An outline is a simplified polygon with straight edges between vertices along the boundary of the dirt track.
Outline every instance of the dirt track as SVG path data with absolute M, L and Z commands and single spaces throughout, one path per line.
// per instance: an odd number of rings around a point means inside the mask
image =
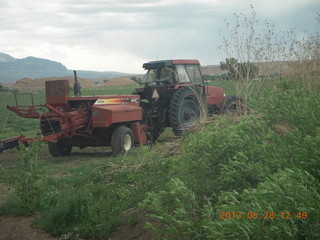
M 32 221 L 35 217 L 17 217 L 5 216 L 1 216 L 0 219 L 0 240 L 40 240 L 38 239 L 45 240 L 55 240 L 58 238 L 54 238 L 44 231 L 45 230 L 34 228 L 32 226 Z

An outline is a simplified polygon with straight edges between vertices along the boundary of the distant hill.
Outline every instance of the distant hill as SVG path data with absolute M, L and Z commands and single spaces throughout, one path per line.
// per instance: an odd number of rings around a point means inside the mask
M 220 65 L 208 65 L 206 66 L 201 66 L 201 71 L 203 75 L 212 75 L 210 76 L 220 75 L 226 72 L 220 69 Z
M 45 83 L 46 81 L 57 80 L 61 80 L 61 79 L 65 80 L 69 80 L 69 83 L 70 87 L 73 87 L 74 80 L 74 76 L 66 76 L 62 77 L 57 77 L 43 78 L 37 79 L 23 78 L 17 81 L 16 82 L 12 87 L 12 88 L 16 88 L 23 91 L 34 90 L 44 89 L 45 87 Z M 90 88 L 95 87 L 95 83 L 94 82 L 87 79 L 78 77 L 79 82 L 83 88 Z
M 4 53 L 0 53 L 0 62 L 13 62 L 17 60 L 17 59 L 12 57 L 12 56 L 9 55 Z
M 62 77 L 57 77 L 45 78 L 37 79 L 23 78 L 17 81 L 16 82 L 16 83 L 11 86 L 14 89 L 18 89 L 22 91 L 39 90 L 43 90 L 45 87 L 45 83 L 46 81 L 57 80 L 69 80 L 69 86 L 73 88 L 74 81 L 74 77 L 72 76 L 66 76 Z M 82 88 L 93 88 L 109 86 L 136 86 L 136 82 L 130 79 L 130 75 L 129 77 L 111 78 L 105 79 L 101 81 L 97 82 L 93 82 L 93 81 L 85 78 L 79 77 L 78 76 L 78 80 Z
M 28 57 L 21 59 L 15 58 L 9 55 L 4 53 L 0 53 L 0 83 L 13 83 L 20 79 L 25 78 L 37 79 L 41 78 L 58 77 L 73 75 L 73 71 L 67 69 L 62 63 L 45 59 L 33 57 Z M 100 72 L 98 71 L 89 71 L 77 70 L 78 76 L 89 79 L 106 78 L 111 78 L 124 76 L 129 74 L 119 72 L 109 71 Z

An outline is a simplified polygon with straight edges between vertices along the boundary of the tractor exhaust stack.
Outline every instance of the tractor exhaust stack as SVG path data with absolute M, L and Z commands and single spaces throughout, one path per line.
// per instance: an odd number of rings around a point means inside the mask
M 75 70 L 74 72 L 74 81 L 75 79 L 74 86 L 74 95 L 78 97 L 81 96 L 81 89 L 80 91 L 81 87 L 79 81 L 78 83 L 77 74 Z

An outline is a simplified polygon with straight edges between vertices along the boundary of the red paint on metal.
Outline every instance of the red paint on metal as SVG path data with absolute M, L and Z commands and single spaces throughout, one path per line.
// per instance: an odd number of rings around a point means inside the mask
M 143 127 L 139 122 L 135 122 L 131 124 L 130 123 L 130 127 L 134 135 L 134 141 L 139 144 L 145 145 L 147 142 L 147 138 L 144 131 Z
M 70 107 L 68 103 L 69 91 L 69 81 L 67 80 L 56 80 L 52 81 L 46 81 L 45 83 L 46 97 L 46 103 L 51 105 L 56 108 L 58 107 L 62 108 L 66 111 L 67 111 L 71 108 Z
M 224 89 L 218 87 L 210 86 L 206 88 L 206 98 L 207 102 L 209 105 L 214 104 L 218 107 L 221 107 L 223 101 L 225 97 L 224 94 Z
M 93 105 L 92 108 L 92 126 L 93 128 L 98 127 L 107 127 L 114 123 L 129 122 L 136 121 L 140 121 L 142 118 L 142 110 L 140 107 L 127 104 L 123 105 Z
M 199 60 L 193 59 L 175 59 L 177 60 L 172 60 L 172 63 L 175 64 L 193 64 L 200 65 L 200 64 Z

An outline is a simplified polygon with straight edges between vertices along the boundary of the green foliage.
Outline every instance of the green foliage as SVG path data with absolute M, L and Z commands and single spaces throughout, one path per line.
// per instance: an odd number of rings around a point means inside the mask
M 153 230 L 159 239 L 203 239 L 202 235 L 199 231 L 200 220 L 199 215 L 199 207 L 194 194 L 191 190 L 186 187 L 184 183 L 177 178 L 173 178 L 168 182 L 166 191 L 161 191 L 157 193 L 152 192 L 148 193 L 146 198 L 141 205 L 151 211 L 151 214 L 146 215 L 157 220 L 157 225 L 147 221 L 146 227 Z M 159 223 L 161 227 L 159 228 Z
M 142 79 L 140 78 L 135 77 L 137 76 L 132 76 L 134 77 L 129 78 L 134 81 L 139 85 L 143 84 Z
M 23 134 L 26 136 L 30 136 L 33 137 L 37 128 L 38 120 L 34 119 L 25 119 L 12 112 L 5 107 L 8 105 L 16 105 L 15 100 L 14 94 L 9 91 L 7 92 L 2 92 L 0 95 L 0 115 L 2 116 L 2 120 L 0 123 L 0 139 L 4 139 Z M 43 104 L 45 101 L 45 97 L 43 92 L 37 92 L 33 94 L 35 105 L 39 104 Z M 31 104 L 30 96 L 23 98 L 26 96 L 18 96 L 20 103 Z
M 218 219 L 207 219 L 206 233 L 207 239 L 318 239 L 320 231 L 319 209 L 320 193 L 320 182 L 307 172 L 299 169 L 294 168 L 292 169 L 285 169 L 277 173 L 272 175 L 264 182 L 259 184 L 257 188 L 250 189 L 246 189 L 240 193 L 235 191 L 223 193 L 219 198 L 219 201 L 215 208 L 216 213 L 229 212 L 241 212 L 241 218 L 220 219 L 221 213 Z M 254 216 L 250 218 L 250 213 L 256 212 Z M 306 212 L 306 218 L 303 217 Z
M 18 158 L 19 162 L 15 169 L 14 173 L 12 173 L 6 177 L 15 189 L 15 193 L 3 208 L 7 208 L 7 210 L 1 209 L 2 214 L 6 214 L 12 213 L 14 214 L 18 213 L 23 214 L 29 214 L 35 211 L 39 208 L 41 196 L 44 190 L 41 179 L 41 169 L 38 164 L 38 154 L 41 147 L 41 143 L 34 143 L 27 148 L 21 144 Z
M 14 88 L 12 92 L 15 93 L 19 93 L 20 92 L 19 89 L 15 88 L 15 90 Z
M 268 96 L 263 97 L 261 102 L 257 102 L 262 107 L 258 110 L 265 114 L 266 120 L 271 124 L 286 124 L 290 128 L 297 128 L 302 134 L 306 134 L 310 135 L 314 134 L 316 128 L 320 128 L 320 108 L 319 104 L 320 99 L 320 95 L 318 91 L 308 91 L 301 87 L 298 82 L 293 82 L 289 80 L 281 82 L 279 85 L 278 83 L 276 90 L 269 92 L 264 93 Z
M 267 104 L 254 106 L 260 113 L 260 117 L 252 116 L 240 119 L 222 117 L 215 119 L 215 123 L 207 125 L 198 133 L 188 135 L 182 143 L 181 156 L 172 167 L 172 175 L 179 176 L 179 181 L 175 180 L 169 183 L 168 188 L 157 193 L 153 192 L 148 194 L 144 204 L 150 213 L 149 217 L 154 218 L 146 226 L 158 234 L 159 238 L 178 239 L 241 239 L 317 239 L 320 235 L 320 224 L 318 219 L 320 167 L 319 151 L 320 141 L 320 130 L 314 109 L 318 112 L 316 104 L 319 100 L 319 94 L 301 88 L 299 84 L 294 85 L 283 82 L 282 86 L 291 87 L 285 90 L 274 89 L 264 96 L 264 100 L 272 98 Z M 284 131 L 279 131 L 279 126 L 274 124 L 284 123 L 290 123 Z M 220 219 L 221 214 L 228 212 L 234 217 L 226 219 Z M 242 218 L 238 220 L 236 213 L 240 214 Z M 310 119 L 304 116 L 311 112 Z M 178 213 L 183 212 L 184 220 Z M 286 219 L 289 211 L 291 218 Z M 302 217 L 308 215 L 307 219 Z
M 80 237 L 87 239 L 105 239 L 109 237 L 111 233 L 115 231 L 117 226 L 124 222 L 136 221 L 134 216 L 123 216 L 123 212 L 137 207 L 138 203 L 144 199 L 146 191 L 159 191 L 167 181 L 168 160 L 154 154 L 145 148 L 141 148 L 134 153 L 130 154 L 125 157 L 110 158 L 97 164 L 80 167 L 72 170 L 72 174 L 69 178 L 53 179 L 49 179 L 47 183 L 47 193 L 42 197 L 41 207 L 42 217 L 37 221 L 37 225 L 45 229 L 55 236 L 67 239 L 72 239 Z
M 146 198 L 141 206 L 146 208 L 151 212 L 148 216 L 154 219 L 153 223 L 147 222 L 146 227 L 153 230 L 159 239 L 317 239 L 320 235 L 320 221 L 318 217 L 319 212 L 318 208 L 320 199 L 320 183 L 312 176 L 308 172 L 294 168 L 292 169 L 285 169 L 277 173 L 273 174 L 255 188 L 247 188 L 240 192 L 235 191 L 223 192 L 219 197 L 218 202 L 214 205 L 209 200 L 201 207 L 199 206 L 194 193 L 189 189 L 178 179 L 172 179 L 169 183 L 166 190 L 155 193 L 148 193 Z
M 241 190 L 248 186 L 255 186 L 258 182 L 262 181 L 272 172 L 287 164 L 282 158 L 282 150 L 286 145 L 272 130 L 268 129 L 265 123 L 254 116 L 242 119 L 239 123 L 234 123 L 232 118 L 228 118 L 224 117 L 216 120 L 215 124 L 206 126 L 203 131 L 196 134 L 188 135 L 183 143 L 183 155 L 176 165 L 177 169 L 182 173 L 181 179 L 188 184 L 191 189 L 202 196 L 212 197 L 212 193 L 216 194 L 220 191 L 231 189 Z M 272 164 L 269 159 L 273 159 Z
M 3 86 L 3 84 L 2 86 L 0 82 L 0 92 L 5 92 L 10 90 L 8 88 Z
M 228 74 L 214 75 L 212 75 L 214 76 L 205 74 L 204 73 L 203 78 L 205 81 L 209 81 L 224 80 L 229 80 Z

